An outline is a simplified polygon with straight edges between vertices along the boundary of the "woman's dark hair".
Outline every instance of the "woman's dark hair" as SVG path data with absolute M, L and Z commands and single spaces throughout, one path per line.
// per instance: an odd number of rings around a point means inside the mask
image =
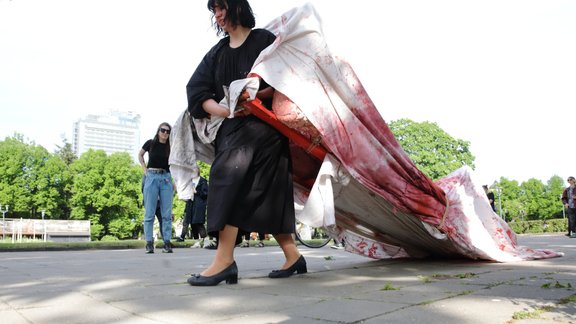
M 217 35 L 227 34 L 218 24 L 214 19 L 214 7 L 226 8 L 226 16 L 225 21 L 233 26 L 240 26 L 250 28 L 255 28 L 255 18 L 250 5 L 247 0 L 208 0 L 207 6 L 208 10 L 212 12 L 212 18 L 211 16 L 212 23 L 217 32 Z
M 156 143 L 159 143 L 159 139 L 158 134 L 161 128 L 164 126 L 171 130 L 172 130 L 172 128 L 169 123 L 165 122 L 162 122 L 158 127 L 154 137 L 151 144 L 150 145 L 150 150 L 151 152 Z M 166 153 L 168 157 L 170 153 L 170 138 L 169 136 L 166 142 Z

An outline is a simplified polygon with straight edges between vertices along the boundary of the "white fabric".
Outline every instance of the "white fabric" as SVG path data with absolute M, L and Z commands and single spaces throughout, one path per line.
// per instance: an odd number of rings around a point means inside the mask
M 249 95 L 249 100 L 253 100 L 256 96 L 259 86 L 259 78 L 252 77 L 250 78 L 242 79 L 233 81 L 228 88 L 224 87 L 225 96 L 219 103 L 219 104 L 228 108 L 229 110 L 229 116 L 226 118 L 233 118 L 240 95 L 245 89 Z M 208 144 L 214 142 L 218 130 L 225 118 L 218 116 L 211 116 L 211 117 L 199 119 L 193 118 L 194 125 L 199 138 L 203 143 Z
M 336 225 L 334 205 L 334 192 L 339 190 L 336 184 L 343 186 L 348 184 L 350 175 L 342 168 L 340 163 L 332 155 L 327 154 L 323 162 L 313 186 L 302 210 L 298 210 L 296 216 L 299 221 L 307 225 L 314 227 L 330 227 Z
M 494 217 L 486 198 L 469 200 L 467 192 L 475 188 L 469 177 L 469 170 L 462 169 L 437 184 L 447 193 L 448 205 L 425 194 L 421 196 L 426 202 L 412 200 L 404 205 L 402 199 L 408 199 L 398 184 L 413 185 L 405 180 L 412 178 L 415 183 L 426 177 L 422 174 L 408 169 L 398 169 L 393 162 L 410 160 L 405 154 L 397 154 L 398 143 L 382 142 L 382 137 L 377 139 L 365 130 L 376 125 L 385 123 L 381 119 L 374 123 L 369 119 L 382 117 L 370 115 L 368 119 L 359 112 L 373 113 L 374 109 L 363 110 L 363 105 L 374 107 L 350 65 L 331 55 L 323 35 L 320 17 L 312 6 L 308 4 L 290 11 L 265 26 L 277 36 L 276 41 L 261 53 L 251 72 L 261 77 L 270 85 L 290 98 L 326 140 L 341 143 L 330 148 L 343 149 L 334 155 L 350 158 L 346 161 L 325 161 L 310 196 L 315 200 L 304 208 L 303 214 L 315 225 L 329 225 L 334 223 L 334 208 L 340 216 L 331 230 L 348 242 L 347 250 L 374 258 L 413 257 L 462 254 L 467 257 L 506 262 L 510 261 L 554 257 L 562 254 L 547 250 L 533 250 L 517 246 L 514 234 L 504 221 Z M 342 186 L 336 197 L 331 197 L 335 165 L 340 162 L 353 167 L 347 170 L 351 176 L 350 184 Z M 405 206 L 427 209 L 428 203 L 434 203 L 435 213 L 420 219 L 431 222 L 426 225 Z M 388 199 L 394 199 L 393 203 L 373 193 L 383 187 Z M 379 149 L 377 154 L 357 154 L 372 146 Z M 294 196 L 301 198 L 307 195 L 297 191 Z M 360 127 L 362 123 L 370 123 L 370 127 Z M 376 168 L 387 172 L 374 173 Z M 361 177 L 363 185 L 357 182 Z M 410 199 L 420 196 L 412 195 Z
M 176 185 L 177 194 L 179 199 L 184 200 L 193 199 L 195 191 L 195 185 L 199 180 L 199 170 L 196 161 L 195 147 L 190 118 L 188 111 L 184 111 L 178 118 L 172 127 L 170 142 L 171 150 L 169 160 L 170 170 L 174 181 Z

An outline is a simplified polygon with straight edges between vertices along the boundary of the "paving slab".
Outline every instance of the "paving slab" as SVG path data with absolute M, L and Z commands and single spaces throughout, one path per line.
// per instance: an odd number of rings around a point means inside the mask
M 191 273 L 201 272 L 211 261 L 214 250 L 178 248 L 171 254 L 156 253 L 148 255 L 142 250 L 110 250 L 15 252 L 0 252 L 0 323 L 20 324 L 73 323 L 295 323 L 303 324 L 346 323 L 576 323 L 576 241 L 559 234 L 555 235 L 519 235 L 520 244 L 535 248 L 547 248 L 566 253 L 563 258 L 507 263 L 499 263 L 462 259 L 412 259 L 374 260 L 327 247 L 319 249 L 300 248 L 308 263 L 308 273 L 285 279 L 270 280 L 266 274 L 282 264 L 283 256 L 279 247 L 239 248 L 235 251 L 239 272 L 239 284 L 233 285 L 221 284 L 215 287 L 191 287 L 185 282 Z

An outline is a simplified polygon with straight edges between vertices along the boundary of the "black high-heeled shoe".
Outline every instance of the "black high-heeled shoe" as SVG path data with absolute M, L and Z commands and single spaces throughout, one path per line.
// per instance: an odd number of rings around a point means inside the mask
M 282 270 L 274 270 L 268 274 L 269 278 L 284 278 L 292 276 L 295 272 L 299 274 L 307 273 L 307 266 L 306 261 L 302 255 L 298 258 L 298 259 L 293 265 L 286 269 Z
M 190 285 L 195 286 L 214 286 L 225 280 L 226 284 L 237 284 L 238 280 L 238 271 L 237 266 L 234 261 L 230 266 L 218 273 L 214 275 L 210 276 L 203 276 L 199 274 L 193 274 L 187 281 Z

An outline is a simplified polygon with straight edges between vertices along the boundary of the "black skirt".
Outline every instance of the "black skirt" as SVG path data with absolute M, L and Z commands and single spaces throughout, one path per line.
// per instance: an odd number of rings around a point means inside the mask
M 241 231 L 274 234 L 294 233 L 295 227 L 294 203 L 290 153 L 288 139 L 269 125 L 253 116 L 225 120 L 219 131 L 215 141 L 216 151 L 215 159 L 211 167 L 207 217 L 208 231 L 212 233 L 223 229 L 226 224 L 238 227 Z

